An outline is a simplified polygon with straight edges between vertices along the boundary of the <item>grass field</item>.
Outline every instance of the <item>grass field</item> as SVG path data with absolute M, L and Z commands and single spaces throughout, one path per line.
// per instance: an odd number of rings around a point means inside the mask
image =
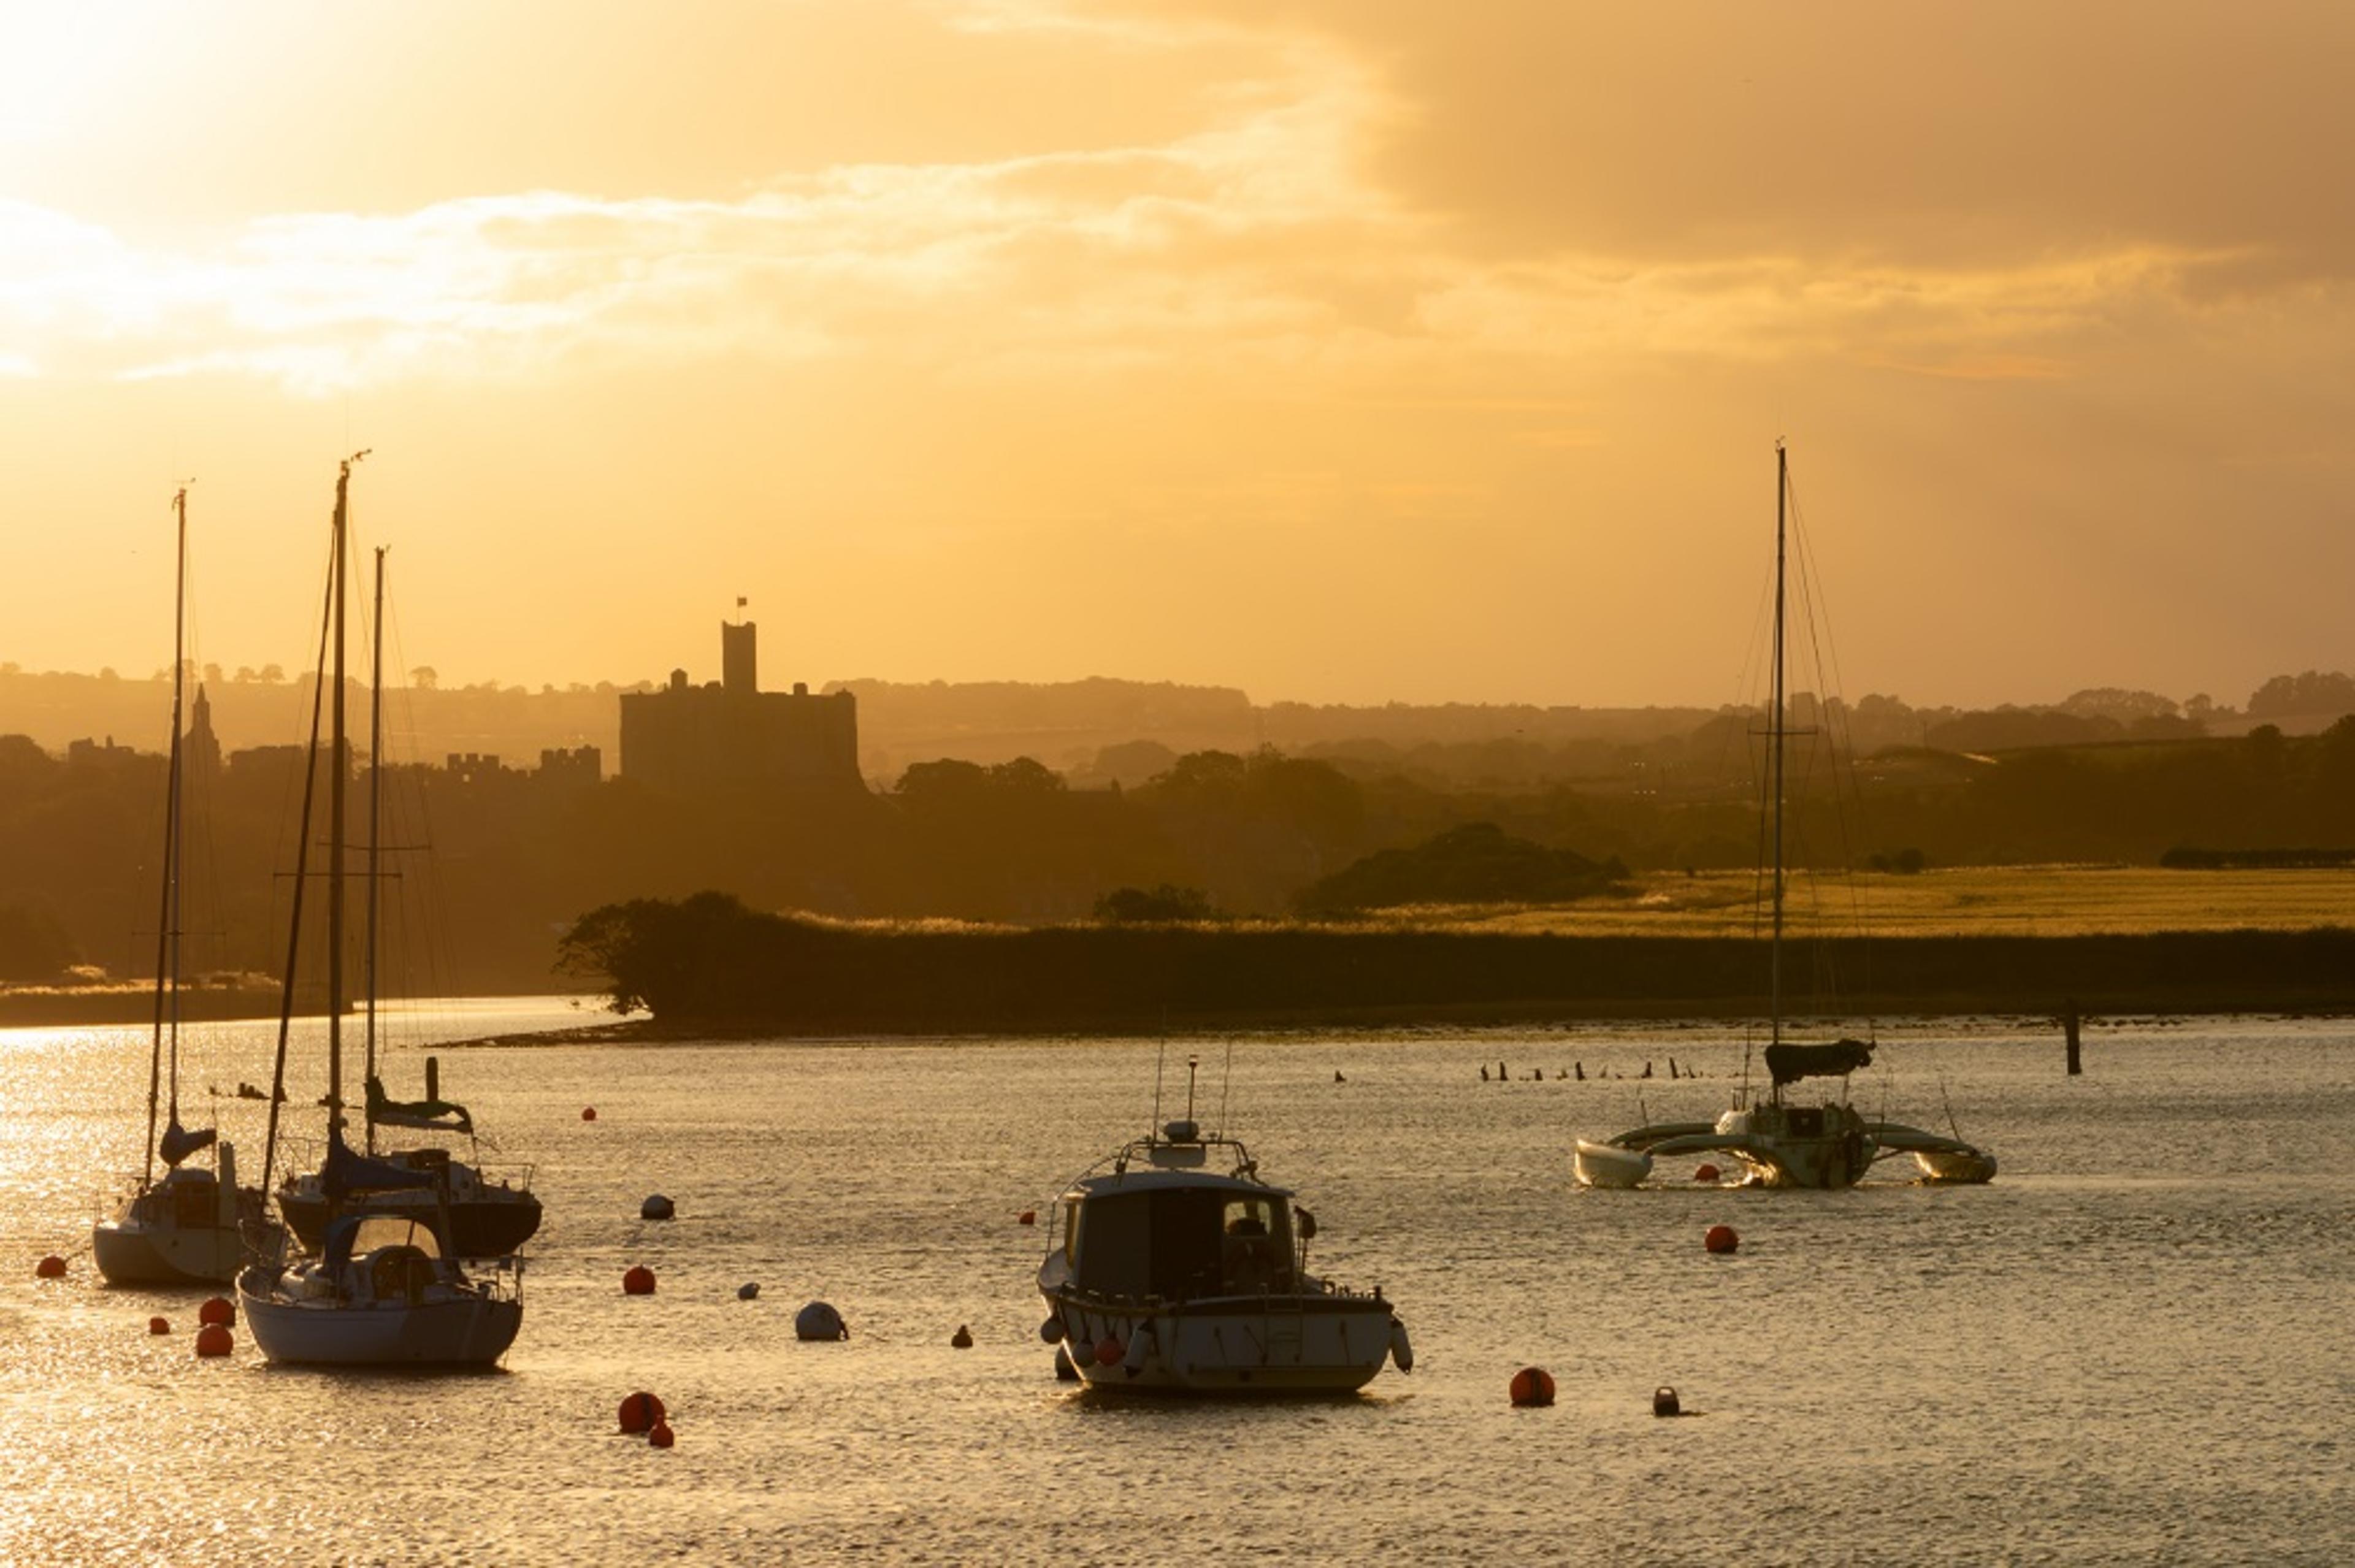
M 1799 934 L 1898 936 L 2061 936 L 2250 929 L 2282 931 L 2334 925 L 2355 928 L 2355 869 L 2182 871 L 2143 867 L 2069 866 L 1938 869 L 1910 875 L 1866 873 L 1853 879 L 1791 877 L 1785 929 Z M 1762 880 L 1747 871 L 1656 874 L 1639 880 L 1633 897 L 1587 900 L 1559 906 L 1434 906 L 1389 912 L 1387 921 L 1408 926 L 1594 935 L 1742 936 L 1760 928 Z

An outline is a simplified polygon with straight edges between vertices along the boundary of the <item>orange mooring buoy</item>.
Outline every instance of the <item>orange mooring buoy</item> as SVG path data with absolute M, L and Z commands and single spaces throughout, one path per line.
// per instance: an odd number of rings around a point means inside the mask
M 1719 1181 L 1721 1174 L 1718 1167 L 1710 1163 L 1704 1163 L 1698 1167 L 1694 1172 L 1693 1179 L 1697 1183 L 1715 1183 Z
M 1711 1225 L 1705 1233 L 1704 1245 L 1709 1253 L 1722 1255 L 1736 1253 L 1740 1243 L 1738 1232 L 1730 1225 L 1720 1223 Z
M 633 1435 L 645 1433 L 665 1420 L 667 1412 L 659 1396 L 645 1392 L 636 1392 L 628 1395 L 621 1402 L 618 1412 L 619 1428 L 622 1433 Z
M 169 1320 L 163 1317 L 153 1317 L 149 1319 L 148 1329 L 151 1335 L 167 1335 L 172 1331 Z
M 665 1449 L 671 1448 L 675 1443 L 674 1430 L 666 1422 L 657 1420 L 648 1431 L 649 1446 Z
M 67 1272 L 66 1260 L 56 1254 L 48 1254 L 40 1259 L 36 1267 L 37 1277 L 48 1279 L 63 1277 Z
M 228 1326 L 217 1323 L 208 1323 L 201 1328 L 196 1341 L 196 1354 L 202 1359 L 229 1355 L 233 1349 L 233 1338 Z
M 1096 1346 L 1094 1351 L 1095 1359 L 1100 1365 L 1109 1367 L 1119 1364 L 1125 1356 L 1126 1347 L 1119 1336 L 1106 1335 Z
M 624 1294 L 634 1296 L 651 1295 L 655 1292 L 656 1281 L 654 1272 L 644 1264 L 631 1266 L 623 1276 L 622 1286 Z
M 233 1326 L 236 1320 L 236 1310 L 234 1305 L 225 1297 L 216 1296 L 208 1299 L 199 1309 L 198 1321 L 203 1325 Z
M 1509 1402 L 1516 1407 L 1536 1407 L 1551 1406 L 1555 1397 L 1555 1384 L 1550 1374 L 1541 1368 L 1527 1367 L 1516 1373 L 1508 1386 Z
M 1018 1217 L 1018 1223 L 1026 1226 L 1036 1225 L 1036 1211 L 1032 1210 L 1027 1210 L 1020 1212 Z
M 580 1118 L 584 1122 L 593 1122 L 597 1120 L 597 1113 L 594 1106 L 583 1108 Z

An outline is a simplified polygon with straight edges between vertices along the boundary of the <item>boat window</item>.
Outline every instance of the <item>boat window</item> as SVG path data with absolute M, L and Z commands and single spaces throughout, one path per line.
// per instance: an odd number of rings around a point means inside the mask
M 432 1228 L 403 1216 L 385 1214 L 366 1216 L 360 1222 L 353 1240 L 351 1254 L 357 1256 L 389 1246 L 411 1246 L 429 1259 L 442 1255 Z
M 1067 1265 L 1076 1266 L 1082 1206 L 1081 1200 L 1074 1199 L 1068 1201 L 1065 1206 L 1064 1238 L 1062 1251 Z
M 1093 1196 L 1084 1202 L 1083 1237 L 1074 1254 L 1075 1281 L 1083 1289 L 1103 1294 L 1142 1296 L 1151 1290 L 1151 1264 L 1154 1236 L 1148 1193 L 1139 1192 Z
M 1250 1197 L 1231 1199 L 1223 1205 L 1222 1263 L 1226 1289 L 1238 1292 L 1253 1293 L 1289 1288 L 1288 1239 L 1284 1233 L 1284 1216 L 1276 1199 Z

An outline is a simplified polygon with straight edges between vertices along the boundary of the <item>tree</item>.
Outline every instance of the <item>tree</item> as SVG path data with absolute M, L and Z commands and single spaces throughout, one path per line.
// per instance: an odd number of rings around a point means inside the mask
M 438 688 L 438 671 L 432 666 L 421 666 L 412 668 L 409 673 L 411 686 L 420 690 L 431 691 Z

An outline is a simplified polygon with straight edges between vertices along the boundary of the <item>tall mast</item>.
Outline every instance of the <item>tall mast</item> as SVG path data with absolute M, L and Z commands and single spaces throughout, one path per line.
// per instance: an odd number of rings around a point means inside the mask
M 380 893 L 380 827 L 383 756 L 382 728 L 383 618 L 385 560 L 389 547 L 378 547 L 374 553 L 374 614 L 371 667 L 371 767 L 369 783 L 367 863 L 368 896 L 364 966 L 366 993 L 365 1040 L 366 1083 L 373 1083 L 377 1074 L 378 947 Z M 375 1154 L 376 1123 L 371 1110 L 364 1115 L 368 1153 Z
M 1787 453 L 1780 438 L 1776 443 L 1777 466 L 1775 592 L 1770 731 L 1772 751 L 1773 855 L 1771 971 L 1771 1043 L 1780 1044 L 1782 1019 L 1782 943 L 1785 901 L 1784 842 L 1785 704 L 1785 505 L 1787 491 Z M 1779 1084 L 1774 1093 L 1779 1100 Z
M 182 485 L 173 500 L 176 522 L 174 693 L 167 770 L 166 821 L 157 940 L 155 1014 L 151 1060 L 147 1149 L 142 1186 L 152 1183 L 159 1093 L 167 1028 L 170 1056 L 170 1122 L 176 1124 L 176 1104 L 180 908 L 179 869 L 183 759 L 182 736 L 185 660 L 185 605 L 186 539 L 186 485 Z
M 331 715 L 327 947 L 329 1052 L 328 1104 L 331 1132 L 344 1125 L 341 1058 L 341 1029 L 345 1000 L 343 966 L 346 878 L 347 755 L 346 631 L 348 481 L 352 465 L 367 454 L 364 451 L 344 460 L 339 468 L 333 530 L 333 655 Z

